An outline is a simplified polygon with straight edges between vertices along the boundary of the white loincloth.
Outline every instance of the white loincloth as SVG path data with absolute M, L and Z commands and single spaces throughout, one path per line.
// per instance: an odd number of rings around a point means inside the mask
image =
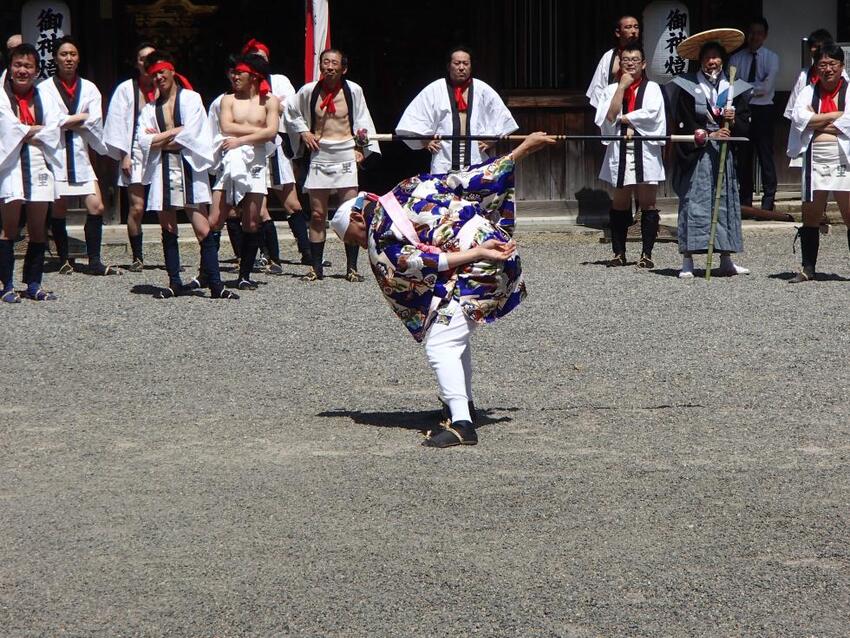
M 55 180 L 55 192 L 56 198 L 63 197 L 92 195 L 96 193 L 96 189 L 95 185 L 97 181 L 96 179 L 85 182 L 67 182 Z
M 55 189 L 55 182 L 53 174 L 42 151 L 38 146 L 31 144 L 26 144 L 28 160 L 19 160 L 22 164 L 10 179 L 5 183 L 9 190 L 2 194 L 5 202 L 17 201 L 34 202 L 52 202 L 56 200 Z
M 190 203 L 186 202 L 185 183 L 186 181 L 181 153 L 167 152 L 162 153 L 163 168 L 162 168 L 164 179 L 167 175 L 167 180 L 163 187 L 163 210 L 170 208 L 181 208 L 194 209 L 199 208 L 199 203 Z
M 265 146 L 261 144 L 254 146 L 241 146 L 226 152 L 222 158 L 221 168 L 212 190 L 226 192 L 226 199 L 229 205 L 238 205 L 246 194 L 252 193 L 267 195 L 268 169 L 267 159 L 265 153 Z
M 850 169 L 844 161 L 837 142 L 827 141 L 829 142 L 812 142 L 812 191 L 831 191 L 835 192 L 850 191 Z
M 358 182 L 357 165 L 354 154 L 355 145 L 352 139 L 337 141 L 331 141 L 319 140 L 320 151 L 312 153 L 307 178 L 304 185 L 304 190 L 333 190 L 345 188 L 357 188 Z
M 626 162 L 623 182 L 623 186 L 628 186 L 637 184 L 635 157 L 635 150 L 633 142 L 626 145 Z M 643 184 L 657 185 L 658 181 L 644 181 Z M 614 150 L 612 152 L 617 152 L 615 144 L 608 147 Z M 616 179 L 613 185 L 616 185 Z
M 120 161 L 118 172 L 118 185 L 121 187 L 127 187 L 131 185 L 142 185 L 142 179 L 144 166 L 143 161 L 143 152 L 137 141 L 132 144 L 131 163 L 131 173 L 129 177 L 120 168 Z
M 268 177 L 267 184 L 268 188 L 276 190 L 282 190 L 288 185 L 295 183 L 295 179 L 291 161 L 285 155 L 280 145 L 277 145 L 274 154 L 268 158 L 268 168 L 267 173 Z

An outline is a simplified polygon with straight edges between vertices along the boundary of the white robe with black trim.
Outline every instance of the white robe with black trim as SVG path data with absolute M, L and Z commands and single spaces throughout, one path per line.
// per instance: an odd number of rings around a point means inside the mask
M 174 126 L 184 126 L 174 141 L 182 147 L 179 153 L 183 167 L 183 177 L 184 195 L 187 203 L 198 204 L 208 203 L 212 200 L 207 172 L 213 167 L 213 147 L 207 120 L 207 114 L 200 95 L 192 90 L 179 88 L 175 101 Z M 139 143 L 142 149 L 144 169 L 143 184 L 150 186 L 147 201 L 147 210 L 163 211 L 166 173 L 163 169 L 162 149 L 152 147 L 153 136 L 166 130 L 160 100 L 155 102 L 145 105 L 139 117 L 138 130 Z M 149 128 L 156 132 L 148 133 Z
M 599 178 L 618 188 L 631 184 L 624 183 L 625 169 L 624 159 L 628 144 L 635 150 L 635 183 L 662 182 L 666 179 L 662 155 L 663 141 L 642 141 L 636 140 L 631 142 L 621 141 L 603 141 L 606 151 Z M 625 100 L 618 115 L 626 115 L 637 136 L 666 136 L 665 102 L 658 83 L 645 79 L 636 92 L 635 110 L 624 114 Z M 615 83 L 609 85 L 601 95 L 596 112 L 595 123 L 600 129 L 602 135 L 624 135 L 628 126 L 617 122 L 612 123 L 607 119 L 608 109 L 619 84 Z
M 305 146 L 300 137 L 303 132 L 313 132 L 313 119 L 315 106 L 319 99 L 320 90 L 318 82 L 310 82 L 299 89 L 297 93 L 287 100 L 285 111 L 285 125 L 294 158 L 301 157 L 305 151 Z M 344 79 L 342 89 L 348 106 L 350 127 L 353 136 L 358 129 L 366 129 L 370 137 L 377 132 L 367 106 L 362 89 L 358 84 Z M 369 145 L 362 150 L 365 158 L 373 153 L 380 154 L 380 147 L 377 141 L 371 140 Z
M 31 185 L 29 155 L 30 149 L 34 148 L 43 153 L 46 163 L 50 169 L 58 163 L 60 136 L 60 108 L 51 97 L 36 86 L 34 99 L 36 123 L 44 127 L 32 138 L 42 143 L 36 147 L 23 141 L 31 127 L 20 122 L 17 111 L 17 107 L 9 96 L 10 87 L 6 82 L 0 89 L 0 201 L 27 200 Z
M 612 48 L 605 52 L 601 58 L 596 68 L 586 93 L 591 105 L 597 109 L 600 100 L 607 87 L 616 80 L 613 69 L 614 56 L 616 49 Z
M 812 187 L 812 164 L 811 160 L 812 142 L 815 131 L 807 127 L 810 120 L 819 111 L 821 104 L 818 85 L 806 84 L 798 95 L 793 109 L 787 149 L 787 155 L 793 159 L 802 159 L 802 179 L 801 192 L 804 202 L 812 201 L 813 192 Z M 838 96 L 837 106 L 844 114 L 832 123 L 840 132 L 837 137 L 840 154 L 846 165 L 850 167 L 850 113 L 847 112 L 849 85 L 845 80 L 843 89 Z
M 454 88 L 445 77 L 433 82 L 424 88 L 407 107 L 396 127 L 396 135 L 460 135 L 460 120 L 454 96 Z M 484 81 L 472 78 L 467 95 L 467 135 L 508 135 L 519 128 L 511 113 L 497 92 Z M 469 140 L 461 142 L 443 141 L 438 153 L 432 155 L 430 174 L 441 174 L 480 164 L 491 159 L 487 153 L 481 151 L 477 142 Z M 425 141 L 406 140 L 405 144 L 414 149 L 424 148 L 429 142 Z
M 280 116 L 279 127 L 279 135 L 275 142 L 275 153 L 269 160 L 270 181 L 273 186 L 290 183 L 294 183 L 294 175 L 290 160 L 287 155 L 284 145 L 289 146 L 290 142 L 286 133 L 285 113 L 287 101 L 297 93 L 287 76 L 280 74 L 272 74 L 270 77 L 271 93 L 279 99 L 283 112 Z
M 88 113 L 86 120 L 78 127 L 61 130 L 57 162 L 53 167 L 55 181 L 81 184 L 98 180 L 89 156 L 89 148 L 101 155 L 107 155 L 107 149 L 103 142 L 102 94 L 93 83 L 83 78 L 78 77 L 77 88 L 73 101 L 59 85 L 61 81 L 57 75 L 39 82 L 39 89 L 51 97 L 60 109 L 60 128 L 73 114 Z

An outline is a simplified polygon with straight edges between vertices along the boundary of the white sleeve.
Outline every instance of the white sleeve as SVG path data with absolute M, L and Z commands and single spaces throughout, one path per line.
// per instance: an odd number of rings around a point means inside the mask
M 430 85 L 422 90 L 409 104 L 402 115 L 395 129 L 396 134 L 403 135 L 433 135 L 437 133 L 437 110 L 431 98 L 433 89 Z M 412 149 L 420 149 L 426 146 L 428 142 L 421 140 L 405 140 L 405 144 Z

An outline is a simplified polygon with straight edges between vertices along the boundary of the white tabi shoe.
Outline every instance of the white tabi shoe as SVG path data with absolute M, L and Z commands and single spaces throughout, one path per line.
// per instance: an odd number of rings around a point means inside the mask
M 719 270 L 719 275 L 724 276 L 746 275 L 750 274 L 750 270 L 734 263 L 732 259 L 727 255 L 721 256 L 721 262 Z
M 694 267 L 693 257 L 683 257 L 682 267 L 678 275 L 679 279 L 691 279 L 695 276 L 693 271 Z

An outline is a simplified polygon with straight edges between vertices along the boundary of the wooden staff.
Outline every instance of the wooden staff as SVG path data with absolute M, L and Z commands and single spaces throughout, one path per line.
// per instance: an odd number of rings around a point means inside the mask
M 719 212 L 724 181 L 728 148 L 728 144 L 721 143 L 718 172 L 715 195 L 710 228 L 710 237 L 707 252 L 705 277 L 706 281 L 710 281 L 717 226 L 719 218 Z M 727 96 L 726 108 L 732 105 L 734 97 L 734 84 L 737 71 L 736 66 L 729 66 L 729 88 Z M 732 120 L 726 119 L 723 125 L 724 129 L 729 130 Z M 734 138 L 716 138 L 721 142 L 730 140 Z M 727 210 L 729 205 L 727 201 Z

